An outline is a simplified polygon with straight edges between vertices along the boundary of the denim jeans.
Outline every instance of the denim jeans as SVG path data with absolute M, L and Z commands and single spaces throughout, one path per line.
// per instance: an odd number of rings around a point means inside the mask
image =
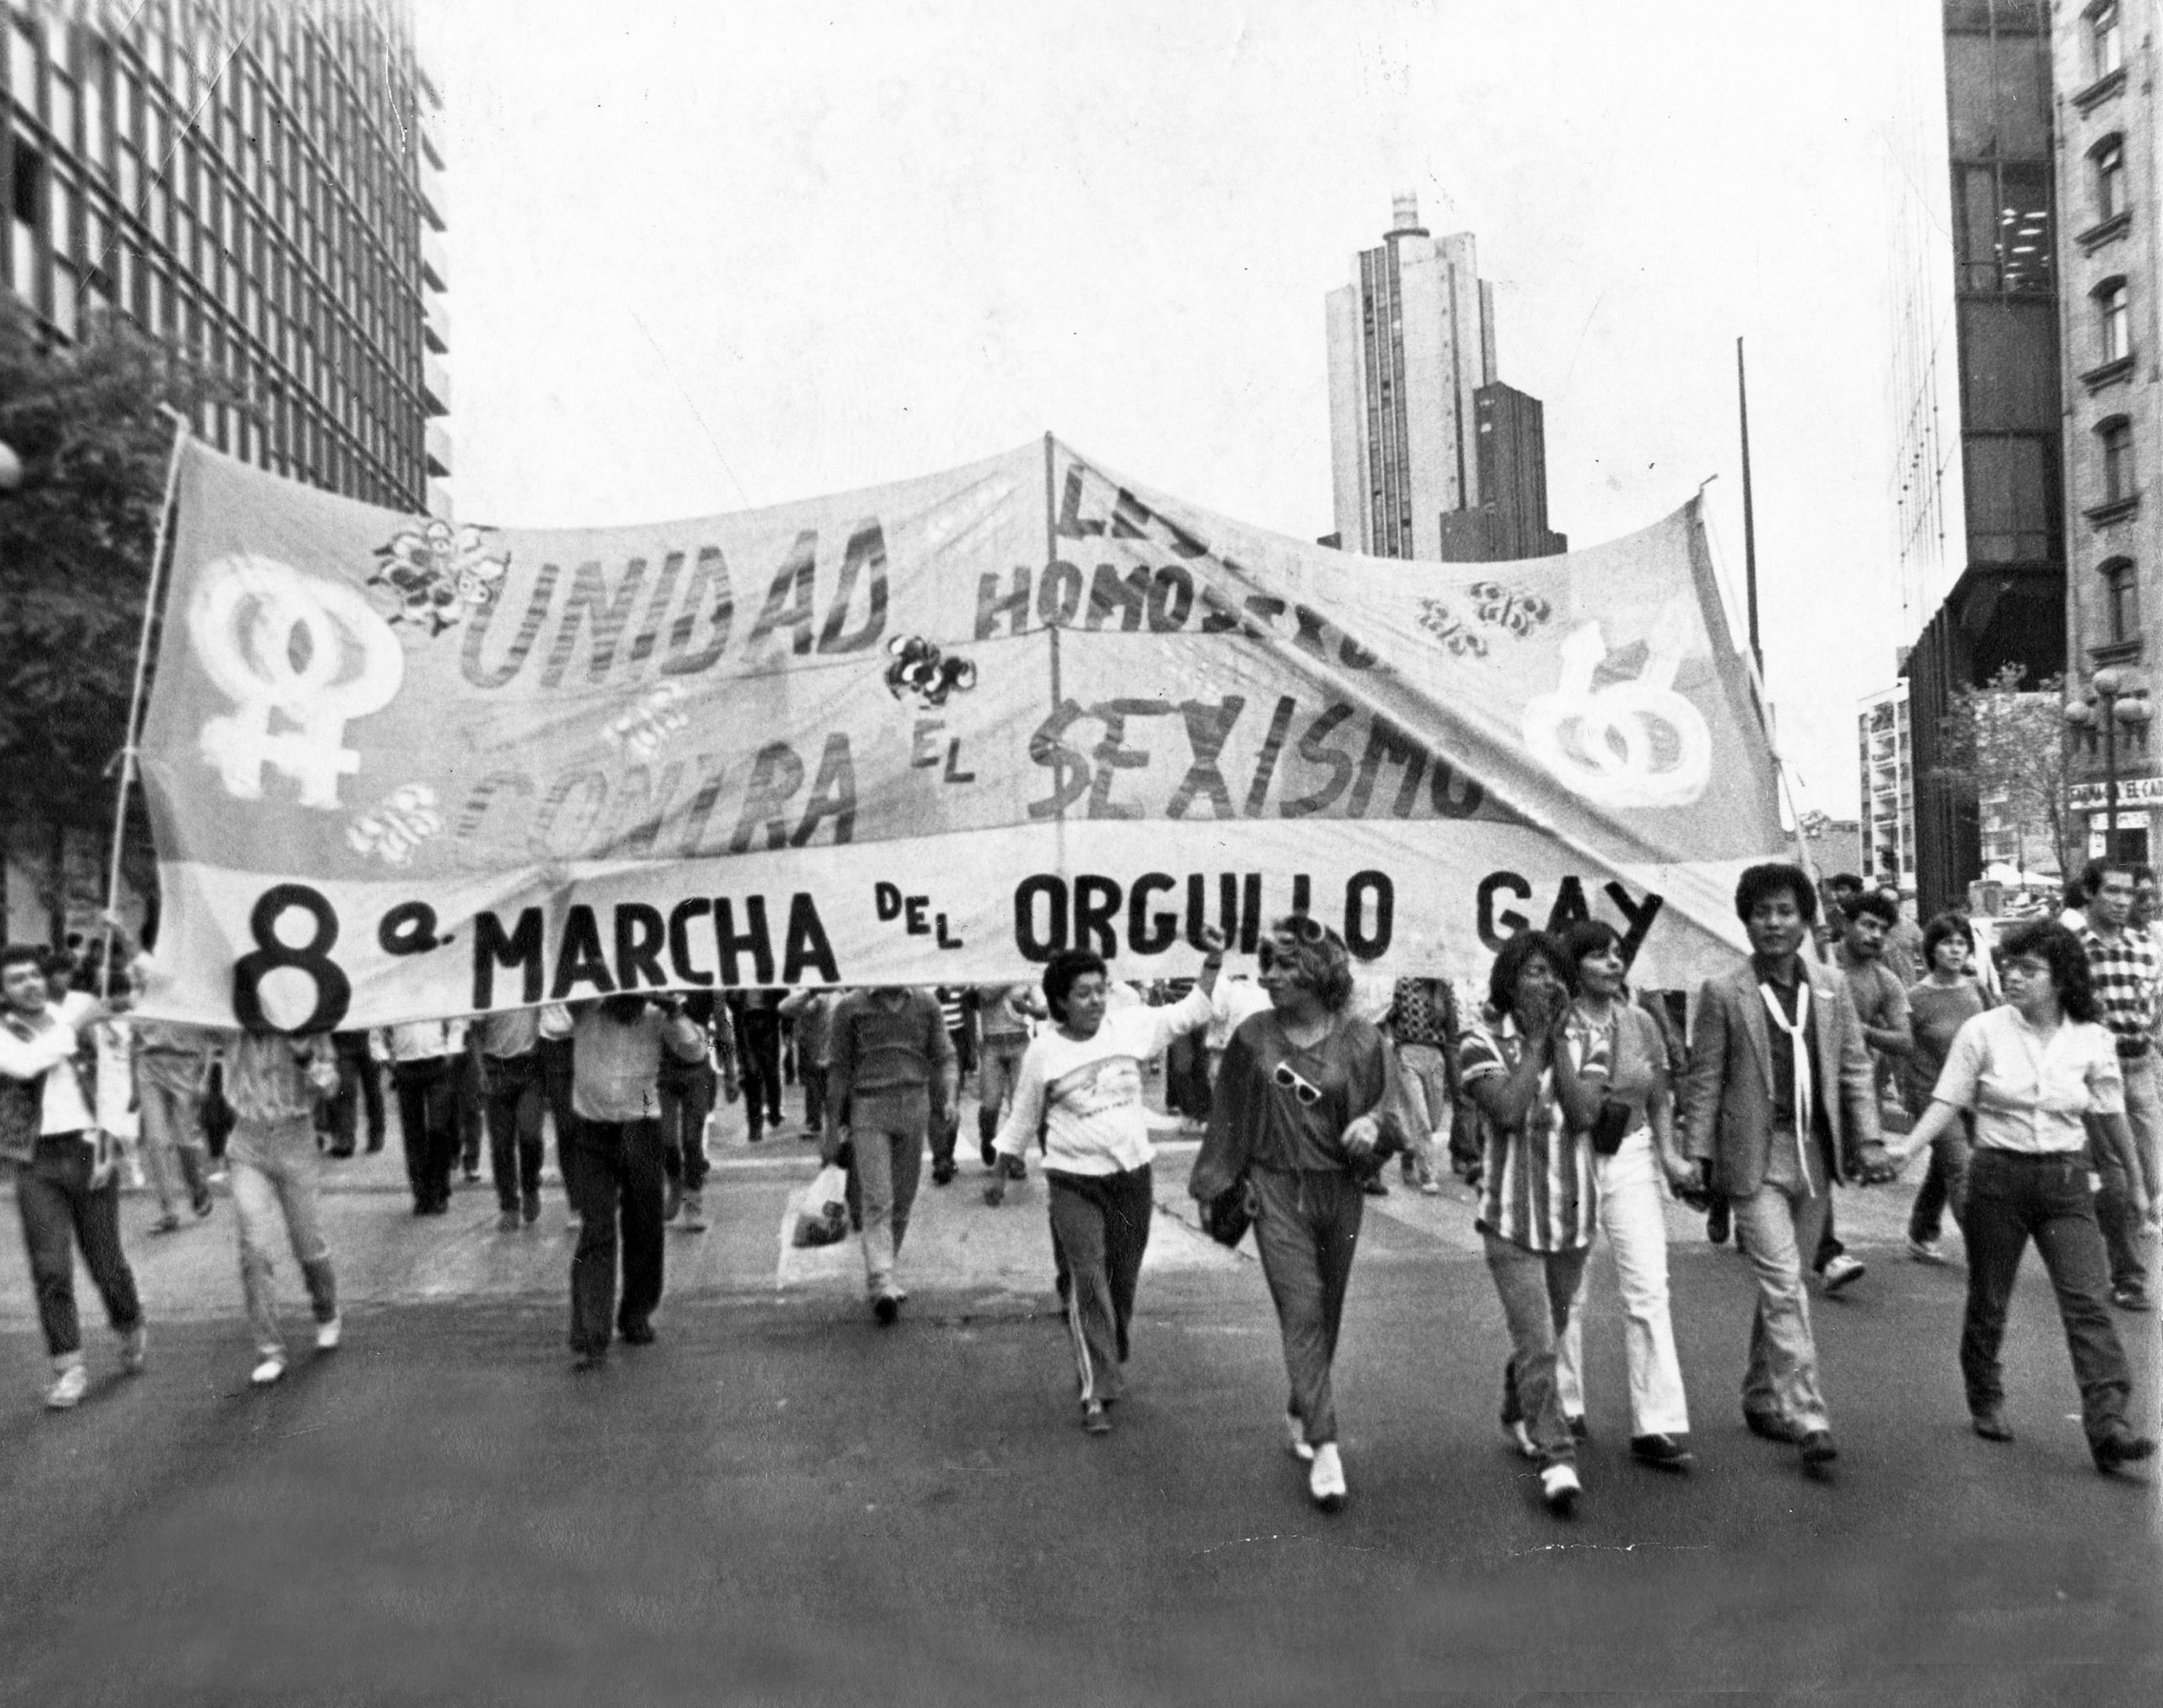
M 1625 1320 L 1625 1345 L 1632 1435 L 1687 1433 L 1690 1423 L 1671 1319 L 1661 1164 L 1649 1129 L 1640 1126 L 1611 1156 L 1595 1156 L 1599 1226 L 1613 1251 Z M 1564 1412 L 1583 1416 L 1582 1346 L 1584 1289 L 1580 1281 L 1558 1350 L 1556 1379 Z
M 709 1062 L 680 1063 L 663 1060 L 657 1085 L 663 1142 L 663 1165 L 668 1179 L 680 1180 L 686 1193 L 701 1193 L 708 1172 L 706 1143 L 706 1127 L 719 1084 L 717 1073 Z
M 2144 1228 L 2130 1202 L 2129 1182 L 2114 1154 L 2100 1154 L 2096 1167 L 2103 1183 L 2095 1208 L 2107 1252 L 2111 1286 L 2145 1292 L 2149 1281 Z M 2152 1199 L 2156 1179 L 2159 1112 L 2154 1048 L 2140 1057 L 2119 1060 L 2124 1079 L 2126 1113 Z
M 1129 1331 L 1139 1275 L 1154 1214 L 1152 1169 L 1147 1163 L 1134 1170 L 1089 1175 L 1047 1171 L 1050 1221 L 1060 1269 L 1069 1276 L 1065 1311 L 1076 1360 L 1082 1401 L 1114 1401 L 1122 1396 Z
M 662 1297 L 664 1265 L 662 1144 L 658 1121 L 607 1123 L 575 1118 L 571 1148 L 577 1158 L 573 1179 L 574 1204 L 582 1219 L 570 1273 L 570 1345 L 575 1353 L 604 1353 L 615 1329 L 645 1323 Z M 620 1306 L 617 1299 L 618 1253 L 623 1279 Z
M 1759 1290 L 1742 1395 L 1745 1412 L 1782 1419 L 1801 1432 L 1828 1428 L 1829 1422 L 1820 1387 L 1803 1268 L 1802 1250 L 1817 1248 L 1830 1206 L 1829 1188 L 1810 1194 L 1799 1186 L 1784 1187 L 1768 1182 L 1752 1195 L 1731 1199 L 1737 1238 L 1755 1274 Z
M 1574 1463 L 1574 1441 L 1564 1415 L 1557 1378 L 1557 1349 L 1583 1280 L 1589 1249 L 1582 1248 L 1543 1252 L 1531 1250 L 1492 1234 L 1485 1234 L 1486 1259 L 1500 1298 L 1512 1344 L 1512 1354 L 1506 1374 L 1505 1411 L 1513 1404 L 1545 1465 Z
M 1306 1442 L 1318 1446 L 1338 1439 L 1331 1372 L 1364 1208 L 1363 1184 L 1348 1172 L 1288 1172 L 1255 1167 L 1248 1175 L 1256 1201 L 1255 1237 L 1264 1273 L 1278 1318 L 1289 1389 L 1288 1412 L 1300 1421 Z
M 74 1248 L 79 1246 L 114 1330 L 124 1334 L 141 1321 L 142 1314 L 133 1276 L 122 1249 L 118 1217 L 120 1184 L 117 1173 L 102 1186 L 91 1189 L 92 1148 L 79 1132 L 41 1136 L 30 1161 L 15 1167 L 17 1199 L 38 1312 L 48 1352 L 57 1361 L 78 1355 L 82 1343 L 73 1281 Z
M 308 1292 L 315 1320 L 327 1322 L 337 1314 L 335 1282 L 327 1243 L 321 1232 L 316 1181 L 319 1163 L 311 1119 L 302 1117 L 264 1124 L 242 1118 L 229 1140 L 227 1156 L 244 1301 L 259 1350 L 267 1356 L 281 1352 L 284 1345 L 275 1304 L 274 1242 L 281 1219 L 286 1240 Z
M 2009 1301 L 2026 1245 L 2032 1237 L 2052 1284 L 2083 1404 L 2084 1428 L 2091 1444 L 2122 1428 L 2130 1388 L 2128 1361 L 2105 1301 L 2106 1256 L 2089 1189 L 2084 1151 L 2032 1156 L 1987 1147 L 1977 1149 L 1970 1161 L 1964 1232 L 1969 1262 L 1969 1287 L 1960 1345 L 1961 1365 L 1971 1413 L 1997 1409 L 2003 1399 L 2003 1384 L 1999 1354 Z
M 147 1074 L 139 1074 L 138 1084 L 143 1155 L 149 1178 L 161 1213 L 171 1216 L 195 1199 L 205 1186 L 209 1165 L 200 1129 L 201 1093 L 176 1090 Z
M 487 1058 L 488 1085 L 486 1107 L 492 1179 L 502 1211 L 519 1210 L 524 1194 L 537 1193 L 543 1158 L 542 1134 L 542 1096 L 537 1055 L 531 1052 L 519 1056 Z
M 1911 1210 L 1908 1227 L 1908 1237 L 1918 1243 L 1931 1243 L 1938 1239 L 1945 1216 L 1953 1201 L 1960 1196 L 1967 1161 L 1970 1140 L 1958 1135 L 1931 1143 L 1927 1168 Z M 1971 1123 L 1972 1118 L 1964 1112 L 1962 1120 Z
M 899 1097 L 875 1107 L 868 1100 L 858 1100 L 851 1111 L 852 1178 L 858 1192 L 867 1288 L 869 1297 L 906 1296 L 893 1278 L 920 1178 L 929 1115 L 902 1107 L 908 1101 Z

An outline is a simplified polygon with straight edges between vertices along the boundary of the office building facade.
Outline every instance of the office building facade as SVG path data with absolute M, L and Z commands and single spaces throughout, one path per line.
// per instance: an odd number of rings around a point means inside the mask
M 1946 544 L 1958 576 L 1916 638 L 1905 667 L 1915 753 L 1916 891 L 1925 916 L 1964 899 L 1981 868 L 1982 818 L 1974 790 L 1945 777 L 1944 722 L 1960 688 L 1981 686 L 2013 663 L 2035 684 L 2063 670 L 2066 650 L 2065 479 L 2059 415 L 2061 362 L 2050 17 L 2046 0 L 1943 0 L 1942 21 L 1963 530 Z
M 143 0 L 139 5 L 12 3 L 3 9 L 8 42 L 0 68 L 0 189 L 9 208 L 3 281 L 59 340 L 79 338 L 90 316 L 116 313 L 183 345 L 235 385 L 249 406 L 206 405 L 197 429 L 217 448 L 281 474 L 373 503 L 444 513 L 450 465 L 443 188 L 437 91 L 417 56 L 409 0 Z
M 2155 0 L 2091 0 L 2087 5 L 2060 4 L 2052 16 L 2062 312 L 2068 683 L 2075 694 L 2106 666 L 2148 683 L 2159 660 L 2158 623 L 2163 617 L 2163 491 L 2156 490 L 2163 458 L 2163 194 L 2157 169 L 2163 115 L 2155 84 L 2163 46 Z M 2116 759 L 2119 855 L 2152 861 L 2163 840 L 2163 789 L 2152 731 L 2144 722 L 2118 723 Z M 2076 749 L 2072 805 L 2090 855 L 2104 852 L 2107 818 L 2103 743 L 2084 737 Z
M 1894 885 L 1909 893 L 1915 888 L 1915 835 L 1913 744 L 1908 685 L 1904 682 L 1864 698 L 1859 704 L 1857 723 L 1861 791 L 1859 874 L 1872 886 Z

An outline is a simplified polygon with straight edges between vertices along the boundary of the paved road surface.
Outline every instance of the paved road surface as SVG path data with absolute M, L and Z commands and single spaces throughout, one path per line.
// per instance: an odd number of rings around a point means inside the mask
M 1109 1439 L 1079 1433 L 1038 1185 L 994 1213 L 978 1201 L 978 1171 L 923 1197 L 907 1254 L 913 1300 L 900 1327 L 881 1332 L 863 1308 L 856 1248 L 791 1251 L 782 1229 L 815 1165 L 793 1137 L 750 1149 L 732 1111 L 715 1145 L 711 1232 L 672 1235 L 660 1342 L 575 1379 L 562 1347 L 569 1243 L 557 1193 L 536 1230 L 499 1236 L 488 1187 L 461 1188 L 449 1218 L 411 1219 L 391 1156 L 338 1166 L 328 1216 L 351 1313 L 346 1348 L 251 1392 L 227 1210 L 172 1239 L 143 1237 L 148 1207 L 129 1202 L 130 1244 L 156 1325 L 152 1371 L 123 1380 L 99 1330 L 92 1397 L 63 1417 L 38 1408 L 40 1357 L 15 1241 L 1 1237 L 0 1701 L 45 1703 L 617 1702 L 967 1704 L 1510 1700 L 2153 1703 L 2163 1700 L 2163 1535 L 2153 1480 L 2100 1478 L 2085 1460 L 2063 1348 L 2038 1270 L 2026 1276 L 2008 1346 L 2018 1444 L 1994 1449 L 1967 1433 L 1953 1352 L 1963 1276 L 1907 1263 L 1897 1240 L 1907 1189 L 1842 1197 L 1843 1227 L 1871 1275 L 1817 1317 L 1843 1461 L 1823 1483 L 1741 1429 L 1735 1402 L 1751 1294 L 1742 1265 L 1682 1213 L 1673 1220 L 1678 1329 L 1702 1466 L 1686 1480 L 1630 1464 L 1611 1270 L 1595 1267 L 1587 1497 L 1576 1522 L 1554 1521 L 1493 1422 L 1505 1335 L 1462 1194 L 1375 1201 L 1354 1280 L 1338 1385 L 1352 1501 L 1335 1519 L 1315 1514 L 1281 1439 L 1282 1377 L 1272 1318 L 1250 1247 L 1228 1255 L 1195 1233 L 1179 1190 L 1190 1147 L 1166 1146 L 1129 1401 Z M 2151 1427 L 2157 1412 L 2155 1319 L 2124 1318 Z

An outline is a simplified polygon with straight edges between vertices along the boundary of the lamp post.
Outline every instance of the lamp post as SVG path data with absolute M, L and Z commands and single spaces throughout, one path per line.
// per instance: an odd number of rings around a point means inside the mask
M 2107 666 L 2092 673 L 2087 699 L 2070 701 L 2062 708 L 2065 721 L 2087 741 L 2091 753 L 2100 741 L 2104 763 L 2106 834 L 2105 858 L 2117 857 L 2118 793 L 2117 759 L 2120 726 L 2123 726 L 2127 741 L 2145 745 L 2145 728 L 2152 715 L 2146 686 L 2130 671 Z

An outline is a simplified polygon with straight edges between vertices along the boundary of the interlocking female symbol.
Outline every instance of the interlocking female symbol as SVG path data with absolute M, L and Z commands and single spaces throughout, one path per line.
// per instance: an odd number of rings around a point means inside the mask
M 205 672 L 237 709 L 204 721 L 198 740 L 204 759 L 217 768 L 229 796 L 250 801 L 263 797 L 262 767 L 268 764 L 298 782 L 300 804 L 323 810 L 339 809 L 339 778 L 358 771 L 359 754 L 344 745 L 345 724 L 387 706 L 402 684 L 405 655 L 395 634 L 359 590 L 342 582 L 308 576 L 272 559 L 242 553 L 210 564 L 199 579 L 188 612 L 188 636 Z M 274 712 L 294 727 L 273 733 Z
M 1561 645 L 1561 669 L 1557 690 L 1528 702 L 1522 726 L 1530 750 L 1552 775 L 1580 797 L 1610 807 L 1653 808 L 1688 805 L 1698 798 L 1710 778 L 1713 743 L 1699 710 L 1670 685 L 1693 633 L 1686 610 L 1670 607 L 1661 613 L 1648 639 L 1649 655 L 1637 677 L 1594 689 L 1592 678 L 1609 652 L 1598 623 L 1588 623 L 1572 633 Z M 1672 753 L 1661 752 L 1660 731 L 1667 731 Z

